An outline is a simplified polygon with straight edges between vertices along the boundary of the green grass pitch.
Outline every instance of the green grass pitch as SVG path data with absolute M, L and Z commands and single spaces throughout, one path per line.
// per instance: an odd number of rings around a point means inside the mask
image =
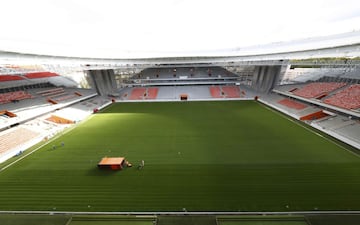
M 100 211 L 140 212 L 145 211 L 287 211 L 310 210 L 360 210 L 360 158 L 352 153 L 328 140 L 304 128 L 254 101 L 223 101 L 219 102 L 125 103 L 114 104 L 89 119 L 12 166 L 0 172 L 0 210 Z M 134 166 L 118 172 L 99 170 L 96 165 L 103 156 L 125 156 Z M 143 170 L 137 170 L 137 166 L 142 159 L 146 162 Z M 54 144 L 58 146 L 55 150 L 51 149 Z M 62 142 L 66 143 L 64 147 L 60 146 Z
M 0 214 L 0 224 L 5 225 L 153 225 L 156 220 L 156 217 L 149 216 L 147 217 L 125 216 L 98 215 L 94 216 L 84 215 L 77 215 L 73 216 L 66 214 L 58 215 L 40 214 L 36 215 L 30 214 Z

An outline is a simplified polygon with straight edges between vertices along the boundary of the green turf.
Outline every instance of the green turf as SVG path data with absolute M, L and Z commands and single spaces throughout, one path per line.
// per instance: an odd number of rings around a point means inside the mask
M 68 221 L 70 220 L 71 216 L 67 215 L 38 215 L 12 214 L 0 214 L 0 224 L 3 225 L 67 225 Z
M 294 216 L 221 216 L 217 217 L 217 224 L 220 225 L 310 225 L 305 221 L 304 217 Z
M 185 216 L 159 216 L 157 220 L 157 225 L 217 225 L 215 216 L 191 216 L 187 215 Z
M 154 217 L 147 217 L 125 216 L 106 216 L 96 215 L 94 216 L 74 216 L 71 221 L 68 225 L 152 225 L 156 222 L 156 218 Z
M 126 221 L 103 221 L 99 220 L 101 221 L 73 221 L 68 225 L 153 225 L 153 222 L 151 221 L 134 221 L 130 220 Z
M 360 223 L 360 215 L 358 214 L 347 214 L 349 215 L 343 214 L 345 215 L 314 215 L 306 216 L 307 219 L 311 225 L 336 225 L 340 224 L 349 225 L 359 225 Z
M 304 221 L 282 221 L 276 220 L 272 221 L 258 220 L 239 220 L 235 221 L 228 221 L 220 222 L 219 225 L 309 225 Z
M 0 172 L 0 210 L 46 210 L 99 211 L 264 211 L 323 210 L 360 210 L 360 161 L 359 157 L 258 104 L 252 101 L 217 102 L 127 103 L 114 104 L 101 113 L 97 114 L 75 128 L 9 168 Z M 96 164 L 103 156 L 124 156 L 135 166 L 119 172 L 98 170 Z M 145 160 L 145 168 L 140 171 L 135 167 L 141 160 Z M 54 143 L 59 148 L 52 150 Z M 65 143 L 65 147 L 60 147 L 61 142 Z

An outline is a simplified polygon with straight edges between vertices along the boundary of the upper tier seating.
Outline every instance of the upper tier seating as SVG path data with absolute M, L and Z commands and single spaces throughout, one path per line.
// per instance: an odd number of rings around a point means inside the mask
M 299 89 L 292 91 L 292 93 L 298 96 L 306 98 L 313 98 L 320 97 L 320 96 L 328 94 L 330 92 L 342 87 L 346 85 L 346 83 L 330 82 L 317 82 L 313 83 L 310 83 Z
M 39 72 L 35 73 L 29 73 L 25 74 L 25 77 L 29 79 L 43 78 L 50 77 L 58 76 L 58 74 L 49 72 Z
M 338 92 L 334 95 L 324 100 L 324 103 L 347 109 L 355 109 L 360 108 L 360 84 L 354 84 L 345 89 Z
M 16 75 L 0 75 L 0 82 L 11 81 L 22 80 L 24 79 L 20 76 Z

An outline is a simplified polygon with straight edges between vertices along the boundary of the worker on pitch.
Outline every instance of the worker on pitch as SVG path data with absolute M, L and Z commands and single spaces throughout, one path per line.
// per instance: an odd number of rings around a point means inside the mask
M 64 147 L 65 146 L 64 142 L 61 142 L 61 147 Z M 58 147 L 55 145 L 53 145 L 52 148 L 54 150 Z
M 132 164 L 128 161 L 126 159 L 125 164 L 127 167 L 132 167 Z
M 144 160 L 142 160 L 138 167 L 139 171 L 141 169 L 143 169 L 144 165 Z

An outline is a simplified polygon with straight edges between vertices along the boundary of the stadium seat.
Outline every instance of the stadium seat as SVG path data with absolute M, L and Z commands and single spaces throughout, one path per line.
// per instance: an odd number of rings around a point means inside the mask
M 33 96 L 31 94 L 24 91 L 14 91 L 16 92 L 11 92 L 0 94 L 0 104 L 3 104 L 8 103 L 13 101 L 17 101 L 32 98 Z
M 29 79 L 43 78 L 50 77 L 58 76 L 58 74 L 49 72 L 39 72 L 35 73 L 29 73 L 25 74 L 25 77 Z
M 304 87 L 292 91 L 292 93 L 298 96 L 306 98 L 313 98 L 320 97 L 320 96 L 328 94 L 330 92 L 342 87 L 346 85 L 346 83 L 330 82 L 316 82 L 305 85 Z
M 360 84 L 354 84 L 345 89 L 338 92 L 332 96 L 324 100 L 324 103 L 347 109 L 355 109 L 360 108 Z
M 24 79 L 20 76 L 16 75 L 1 75 L 0 78 L 0 82 L 11 81 L 22 80 Z
M 285 106 L 289 108 L 298 109 L 296 110 L 301 110 L 307 107 L 307 106 L 301 103 L 288 99 L 283 99 L 277 102 L 278 103 Z

